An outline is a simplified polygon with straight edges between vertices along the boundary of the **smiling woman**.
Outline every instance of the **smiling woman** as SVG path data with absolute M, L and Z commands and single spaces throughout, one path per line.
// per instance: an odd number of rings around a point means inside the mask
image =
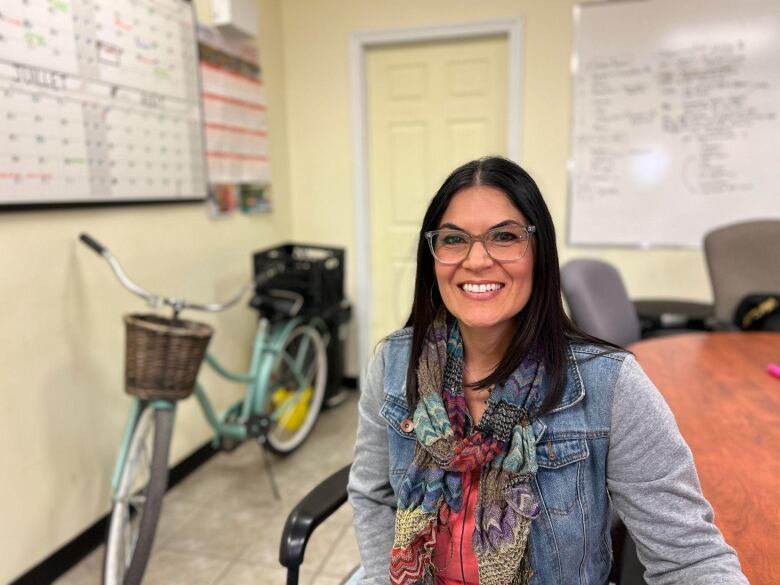
M 612 560 L 610 526 L 617 513 L 635 540 L 649 583 L 746 585 L 736 557 L 712 521 L 712 510 L 701 494 L 691 454 L 661 396 L 628 352 L 579 331 L 563 312 L 554 225 L 535 181 L 517 165 L 499 157 L 468 162 L 450 175 L 430 203 L 419 233 L 414 301 L 406 328 L 385 338 L 363 377 L 358 438 L 348 486 L 367 584 L 419 585 L 488 584 L 607 584 Z
M 487 387 L 505 380 L 516 370 L 533 347 L 542 353 L 552 385 L 551 391 L 545 398 L 545 409 L 554 402 L 563 385 L 566 366 L 565 340 L 567 335 L 590 341 L 595 341 L 574 327 L 565 315 L 560 295 L 560 282 L 554 224 L 536 183 L 523 169 L 506 159 L 494 157 L 473 161 L 455 170 L 443 184 L 429 205 L 420 229 L 422 237 L 418 246 L 414 300 L 407 326 L 412 326 L 413 336 L 409 367 L 407 371 L 407 400 L 413 407 L 417 401 L 416 363 L 424 346 L 426 333 L 442 304 L 457 320 L 467 348 L 465 359 L 466 371 L 480 375 L 466 380 L 466 384 Z M 448 241 L 431 235 L 443 232 L 459 249 L 459 256 L 441 258 Z M 493 241 L 510 239 L 514 233 L 522 246 L 503 249 Z M 499 284 L 497 292 L 483 295 L 477 287 Z M 471 234 L 485 234 L 480 239 Z M 543 335 L 548 343 L 539 342 Z
M 472 186 L 459 191 L 452 199 L 440 221 L 443 234 L 436 239 L 444 241 L 439 245 L 433 244 L 433 252 L 436 258 L 435 271 L 438 289 L 444 303 L 460 325 L 461 335 L 465 338 L 476 335 L 483 339 L 490 337 L 496 356 L 467 355 L 465 363 L 469 371 L 487 371 L 498 362 L 512 336 L 514 318 L 525 306 L 530 298 L 533 282 L 533 250 L 527 254 L 528 235 L 524 232 L 529 226 L 526 219 L 501 190 L 488 186 Z M 476 242 L 472 233 L 487 234 Z M 479 358 L 483 363 L 474 363 Z

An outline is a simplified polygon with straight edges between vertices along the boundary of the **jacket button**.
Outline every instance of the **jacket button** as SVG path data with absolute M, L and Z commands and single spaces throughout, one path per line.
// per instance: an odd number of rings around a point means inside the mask
M 414 428 L 414 424 L 412 420 L 407 418 L 401 424 L 401 429 L 405 432 L 412 432 Z

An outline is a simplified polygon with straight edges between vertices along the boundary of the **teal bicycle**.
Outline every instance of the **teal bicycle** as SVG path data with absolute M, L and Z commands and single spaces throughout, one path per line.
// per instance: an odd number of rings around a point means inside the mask
M 156 295 L 142 288 L 129 278 L 118 261 L 108 249 L 87 234 L 80 234 L 80 240 L 107 261 L 120 283 L 154 309 L 167 308 L 173 311 L 171 319 L 153 314 L 126 316 L 127 342 L 125 361 L 126 390 L 134 395 L 112 479 L 113 503 L 109 523 L 103 569 L 103 585 L 136 585 L 141 582 L 150 555 L 168 481 L 168 459 L 177 401 L 194 393 L 208 422 L 214 431 L 213 445 L 228 451 L 247 439 L 256 439 L 266 450 L 285 456 L 300 446 L 311 432 L 322 406 L 327 376 L 326 346 L 328 342 L 327 327 L 321 319 L 299 316 L 304 301 L 301 294 L 286 290 L 271 290 L 253 297 L 252 306 L 260 312 L 248 373 L 238 373 L 227 370 L 206 349 L 212 330 L 208 325 L 178 318 L 183 310 L 219 312 L 234 306 L 251 290 L 259 290 L 283 268 L 271 265 L 224 303 L 197 304 L 181 298 Z M 203 360 L 221 377 L 247 386 L 243 397 L 221 413 L 216 413 L 204 388 L 195 378 Z M 274 492 L 278 496 L 269 465 L 266 465 Z

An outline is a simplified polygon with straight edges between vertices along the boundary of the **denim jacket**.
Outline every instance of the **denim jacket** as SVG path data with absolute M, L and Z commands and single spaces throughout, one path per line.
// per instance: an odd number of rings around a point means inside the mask
M 606 585 L 611 564 L 610 518 L 614 509 L 637 541 L 638 555 L 647 569 L 646 578 L 650 584 L 746 584 L 733 549 L 726 544 L 713 522 L 712 510 L 701 493 L 691 455 L 665 402 L 630 354 L 618 351 L 603 356 L 603 347 L 570 343 L 568 375 L 562 398 L 553 410 L 533 420 L 539 469 L 532 484 L 542 509 L 532 524 L 529 555 L 533 572 L 531 585 Z M 386 338 L 366 372 L 360 403 L 360 423 L 349 485 L 355 528 L 365 571 L 364 584 L 388 583 L 389 551 L 393 541 L 396 491 L 414 455 L 416 438 L 403 422 L 412 418 L 406 403 L 406 372 L 411 344 L 411 329 L 404 329 Z M 550 385 L 543 381 L 539 398 L 543 398 Z

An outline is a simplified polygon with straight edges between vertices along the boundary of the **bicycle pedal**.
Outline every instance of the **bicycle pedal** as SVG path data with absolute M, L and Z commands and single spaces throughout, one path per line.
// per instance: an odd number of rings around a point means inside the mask
M 247 435 L 252 438 L 260 439 L 266 437 L 271 427 L 271 419 L 269 415 L 265 414 L 255 414 L 250 416 L 246 423 Z

